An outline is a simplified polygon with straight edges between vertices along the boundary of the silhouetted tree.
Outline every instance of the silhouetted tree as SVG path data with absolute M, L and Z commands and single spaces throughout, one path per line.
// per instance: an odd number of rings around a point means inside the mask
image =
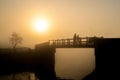
M 10 41 L 11 43 L 14 49 L 15 49 L 18 44 L 21 44 L 23 39 L 22 38 L 18 33 L 14 32 L 11 34 Z

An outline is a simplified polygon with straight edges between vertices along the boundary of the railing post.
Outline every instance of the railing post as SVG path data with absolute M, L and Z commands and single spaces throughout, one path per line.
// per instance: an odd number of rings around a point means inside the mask
M 81 36 L 79 39 L 79 45 L 81 45 Z
M 53 40 L 53 45 L 55 45 L 55 40 Z
M 55 47 L 57 45 L 57 41 L 55 39 Z
M 56 40 L 57 44 L 58 47 L 58 40 Z
M 62 39 L 62 45 L 65 45 L 65 41 L 66 40 Z
M 86 45 L 90 44 L 89 43 L 89 39 L 90 38 L 86 37 Z
M 70 45 L 70 39 L 67 39 L 67 45 Z

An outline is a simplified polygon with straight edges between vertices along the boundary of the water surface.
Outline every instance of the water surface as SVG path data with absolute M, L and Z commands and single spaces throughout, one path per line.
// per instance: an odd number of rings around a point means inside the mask
M 95 66 L 95 61 L 94 48 L 57 48 L 56 50 L 55 59 L 56 63 L 55 65 L 56 75 L 59 77 L 69 79 L 80 80 L 88 74 L 92 72 L 94 70 Z

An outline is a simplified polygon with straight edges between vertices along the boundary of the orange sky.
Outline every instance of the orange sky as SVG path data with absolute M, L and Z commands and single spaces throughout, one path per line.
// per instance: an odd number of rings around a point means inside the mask
M 102 0 L 98 1 L 94 0 L 0 0 L 0 41 L 1 47 L 10 45 L 9 42 L 8 38 L 9 38 L 12 32 L 16 32 L 20 34 L 23 38 L 23 42 L 22 46 L 33 47 L 34 47 L 35 44 L 47 41 L 50 39 L 67 38 L 71 38 L 75 32 L 76 33 L 80 35 L 78 36 L 95 36 L 114 37 L 120 37 L 120 1 L 118 0 Z M 31 23 L 32 23 L 34 18 L 44 18 L 50 22 L 51 24 L 46 32 L 42 33 L 35 31 L 34 28 Z

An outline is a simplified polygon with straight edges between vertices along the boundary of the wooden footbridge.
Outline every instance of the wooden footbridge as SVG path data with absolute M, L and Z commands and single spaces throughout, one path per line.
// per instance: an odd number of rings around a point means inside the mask
M 56 48 L 95 48 L 95 59 L 96 63 L 95 64 L 96 66 L 93 72 L 86 78 L 83 80 L 98 80 L 96 79 L 104 80 L 110 79 L 115 80 L 120 80 L 120 77 L 116 75 L 115 77 L 112 75 L 119 73 L 119 66 L 120 60 L 119 56 L 120 50 L 120 38 L 112 38 L 94 37 L 81 37 L 77 39 L 71 38 L 64 39 L 50 40 L 47 42 L 40 44 L 35 45 L 35 49 L 22 52 L 18 52 L 5 49 L 0 49 L 0 75 L 7 75 L 12 73 L 25 72 L 34 72 L 36 77 L 40 79 L 41 80 L 66 80 L 64 79 L 58 79 L 56 78 L 55 63 L 55 58 Z M 99 74 L 97 78 L 96 77 L 96 72 L 98 70 L 97 74 L 98 73 Z M 107 73 L 108 75 L 108 76 L 106 75 Z M 115 65 L 113 66 L 110 65 Z M 101 74 L 99 73 L 103 73 Z M 113 59 L 114 58 L 116 59 Z M 110 71 L 112 72 L 109 72 Z
M 99 38 L 104 38 L 102 37 L 80 37 L 76 39 L 72 38 L 62 39 L 53 40 L 49 40 L 49 45 L 52 46 L 56 47 L 57 48 L 94 48 L 95 40 Z

